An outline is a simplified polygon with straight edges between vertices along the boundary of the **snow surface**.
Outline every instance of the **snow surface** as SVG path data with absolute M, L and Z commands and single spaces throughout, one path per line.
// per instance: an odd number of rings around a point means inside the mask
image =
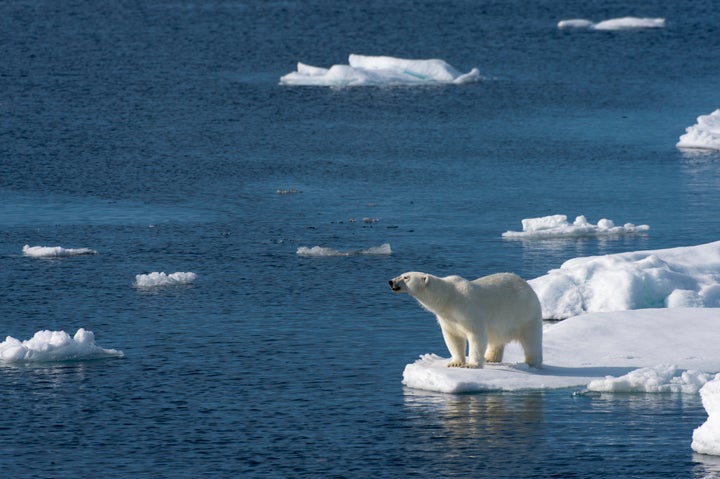
M 561 319 L 592 312 L 619 311 L 647 308 L 658 308 L 699 307 L 720 308 L 720 241 L 712 243 L 696 246 L 622 253 L 602 256 L 581 257 L 568 260 L 558 269 L 551 270 L 548 274 L 529 281 L 541 301 L 544 319 Z
M 448 359 L 434 354 L 423 355 L 415 362 L 406 366 L 403 375 L 403 384 L 413 388 L 446 393 L 540 389 L 585 388 L 589 390 L 604 392 L 664 392 L 695 393 L 712 378 L 711 374 L 720 371 L 720 309 L 652 309 L 583 315 L 545 326 L 544 335 L 544 366 L 541 370 L 530 368 L 525 364 L 521 347 L 515 342 L 507 345 L 502 364 L 487 364 L 481 369 L 447 368 Z M 438 329 L 438 347 L 445 349 Z
M 720 455 L 720 375 L 717 375 L 713 380 L 707 383 L 700 389 L 700 393 L 703 405 L 708 415 L 706 422 L 695 430 L 692 437 L 692 442 L 691 446 L 694 451 L 703 454 Z
M 135 287 L 140 288 L 151 288 L 168 286 L 192 284 L 197 279 L 197 275 L 192 272 L 176 272 L 169 275 L 163 272 L 154 272 L 147 274 L 140 274 L 136 275 Z
M 93 332 L 80 328 L 73 337 L 64 331 L 53 331 L 45 330 L 37 331 L 31 339 L 21 341 L 9 335 L 0 345 L 0 361 L 7 363 L 47 362 L 89 360 L 113 357 L 124 357 L 122 351 L 111 349 L 104 349 L 96 345 Z
M 385 243 L 382 245 L 361 250 L 347 251 L 342 251 L 326 247 L 317 246 L 311 247 L 305 247 L 303 246 L 298 248 L 296 254 L 300 256 L 317 257 L 332 257 L 358 255 L 389 255 L 393 253 L 390 244 Z
M 618 18 L 610 19 L 596 23 L 586 19 L 575 19 L 561 20 L 558 24 L 558 29 L 568 29 L 572 28 L 579 29 L 587 29 L 603 31 L 625 30 L 634 29 L 642 29 L 665 28 L 665 18 L 649 18 L 627 17 Z
M 597 236 L 606 236 L 632 234 L 645 232 L 650 229 L 648 225 L 642 225 L 636 226 L 631 223 L 627 223 L 622 226 L 616 226 L 612 220 L 606 219 L 600 219 L 596 225 L 588 222 L 585 216 L 577 216 L 572 225 L 568 221 L 566 215 L 559 214 L 543 217 L 525 219 L 521 220 L 523 231 L 507 231 L 501 235 L 506 239 L 540 239 Z
M 97 254 L 97 251 L 87 248 L 67 249 L 60 246 L 53 247 L 37 246 L 33 246 L 25 245 L 23 248 L 23 255 L 25 256 L 39 258 L 62 257 L 84 255 Z
M 350 54 L 348 65 L 333 65 L 329 69 L 307 65 L 302 63 L 297 63 L 297 71 L 286 74 L 280 78 L 280 85 L 287 85 L 332 86 L 337 87 L 377 85 L 390 85 L 407 84 L 411 85 L 435 83 L 442 84 L 459 84 L 480 81 L 482 77 L 476 67 L 469 72 L 462 74 L 442 59 L 417 60 L 396 58 L 387 56 L 370 56 Z
M 718 109 L 707 115 L 698 116 L 696 124 L 686 128 L 686 133 L 681 136 L 676 146 L 679 148 L 693 149 L 720 150 L 720 109 Z

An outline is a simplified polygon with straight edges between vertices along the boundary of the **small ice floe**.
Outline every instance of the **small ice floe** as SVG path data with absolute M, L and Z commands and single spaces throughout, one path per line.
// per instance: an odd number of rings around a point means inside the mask
M 577 216 L 572 224 L 568 223 L 567 216 L 558 214 L 545 217 L 522 219 L 523 232 L 507 231 L 501 235 L 506 239 L 538 239 L 561 238 L 622 235 L 646 232 L 650 229 L 648 225 L 641 225 L 637 226 L 631 223 L 627 223 L 622 226 L 616 226 L 612 220 L 606 219 L 600 219 L 596 225 L 588 222 L 585 216 Z
M 90 360 L 114 357 L 124 357 L 123 351 L 102 348 L 96 345 L 93 332 L 80 328 L 73 337 L 64 331 L 55 331 L 43 330 L 36 332 L 32 338 L 24 341 L 8 336 L 0 345 L 0 360 L 7 363 L 22 363 L 45 362 L 72 361 Z
M 702 403 L 708 415 L 706 422 L 696 429 L 693 433 L 691 446 L 694 451 L 701 454 L 720 455 L 720 375 L 717 375 L 713 380 L 705 384 L 700 391 Z
M 720 108 L 707 115 L 698 116 L 696 124 L 686 128 L 686 133 L 679 137 L 679 142 L 675 145 L 679 148 L 686 149 L 720 150 Z
M 297 194 L 302 192 L 302 191 L 293 188 L 289 189 L 278 189 L 275 194 L 282 195 L 292 195 Z
M 25 256 L 39 258 L 51 258 L 75 256 L 97 254 L 97 251 L 87 248 L 64 248 L 60 246 L 51 247 L 39 246 L 33 246 L 25 245 L 23 248 L 23 255 Z
M 195 282 L 197 278 L 196 274 L 192 272 L 176 272 L 169 275 L 163 272 L 154 272 L 147 274 L 137 274 L 134 286 L 138 288 L 150 288 L 191 284 Z
M 324 68 L 312 66 L 301 63 L 297 63 L 297 71 L 286 74 L 280 78 L 280 85 L 330 86 L 336 87 L 379 85 L 459 84 L 480 81 L 482 78 L 477 68 L 473 68 L 470 72 L 463 74 L 443 60 L 439 59 L 425 59 L 421 60 L 397 58 L 386 56 L 370 56 L 349 54 L 348 65 L 334 65 L 329 68 Z
M 541 302 L 544 318 L 561 319 L 592 312 L 618 311 L 649 308 L 686 308 L 693 307 L 720 308 L 720 241 L 703 245 L 657 250 L 630 252 L 608 255 L 574 258 L 563 263 L 560 268 L 551 270 L 545 275 L 529 281 Z
M 683 370 L 671 365 L 661 365 L 659 366 L 639 368 L 619 377 L 610 376 L 600 379 L 595 379 L 588 384 L 587 389 L 594 392 L 617 392 L 628 393 L 632 392 L 653 393 L 673 393 L 696 394 L 709 381 L 713 379 L 714 375 L 696 370 Z
M 586 19 L 569 19 L 559 21 L 557 27 L 560 29 L 585 29 L 603 31 L 628 30 L 639 29 L 656 29 L 665 27 L 665 18 L 649 18 L 627 17 L 610 19 L 596 23 Z
M 303 246 L 298 248 L 296 254 L 300 256 L 315 257 L 340 257 L 358 255 L 392 255 L 392 250 L 389 243 L 384 243 L 382 245 L 365 249 L 359 250 L 342 251 L 331 248 L 318 246 L 310 247 L 305 247 Z

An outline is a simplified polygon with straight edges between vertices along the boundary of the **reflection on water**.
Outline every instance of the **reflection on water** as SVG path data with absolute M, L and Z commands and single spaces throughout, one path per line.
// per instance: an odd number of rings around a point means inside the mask
M 695 466 L 693 470 L 693 477 L 700 479 L 716 479 L 720 477 L 720 457 L 700 454 L 694 454 L 692 458 L 695 463 Z

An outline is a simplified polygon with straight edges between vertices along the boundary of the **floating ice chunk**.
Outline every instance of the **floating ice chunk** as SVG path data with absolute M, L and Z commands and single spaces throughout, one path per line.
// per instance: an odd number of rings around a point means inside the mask
M 577 216 L 572 224 L 568 223 L 567 216 L 558 214 L 545 217 L 522 219 L 523 232 L 507 231 L 501 235 L 506 239 L 540 239 L 597 236 L 607 236 L 633 234 L 646 232 L 650 229 L 648 225 L 641 225 L 637 226 L 631 223 L 627 223 L 622 226 L 616 226 L 612 220 L 602 219 L 595 225 L 588 222 L 585 216 Z
M 660 307 L 720 307 L 720 241 L 703 245 L 660 250 L 632 252 L 601 256 L 576 258 L 565 262 L 559 269 L 552 270 L 547 274 L 529 281 L 541 301 L 544 318 L 561 319 L 589 312 L 616 311 Z
M 702 403 L 708 415 L 706 422 L 693 431 L 691 447 L 695 452 L 703 454 L 720 455 L 720 375 L 717 375 L 713 380 L 705 384 L 700 391 Z
M 178 285 L 185 285 L 194 283 L 197 278 L 196 274 L 192 272 L 176 272 L 169 275 L 163 272 L 153 272 L 148 274 L 140 274 L 136 275 L 135 286 L 139 288 L 149 288 Z
M 544 360 L 543 369 L 529 368 L 524 362 L 523 350 L 516 341 L 507 345 L 502 364 L 487 364 L 481 369 L 447 368 L 449 359 L 433 354 L 426 354 L 404 368 L 403 385 L 414 388 L 447 393 L 487 391 L 511 391 L 533 389 L 585 388 L 592 384 L 594 390 L 617 391 L 640 391 L 694 393 L 720 369 L 720 351 L 717 346 L 720 342 L 720 309 L 647 309 L 643 310 L 588 314 L 545 326 L 543 344 Z M 438 349 L 447 353 L 438 329 Z M 669 363 L 675 366 L 658 366 Z
M 627 17 L 618 18 L 610 19 L 596 23 L 586 19 L 571 19 L 558 21 L 558 29 L 568 29 L 572 28 L 579 29 L 587 29 L 604 31 L 613 30 L 646 29 L 665 28 L 665 18 L 649 18 Z
M 695 370 L 682 370 L 670 365 L 662 365 L 653 367 L 640 368 L 620 377 L 607 376 L 602 379 L 597 379 L 590 382 L 587 387 L 588 391 L 603 392 L 620 392 L 673 393 L 696 394 L 706 383 L 712 379 L 713 375 Z
M 367 248 L 368 249 L 349 251 L 342 251 L 331 248 L 318 246 L 310 247 L 298 247 L 296 254 L 300 256 L 321 257 L 332 257 L 358 255 L 389 255 L 393 253 L 390 244 L 385 243 L 383 245 Z
M 648 18 L 626 17 L 622 18 L 610 19 L 598 23 L 593 26 L 593 29 L 598 30 L 616 30 L 639 29 L 644 29 L 665 28 L 665 18 Z
M 370 56 L 349 54 L 349 65 L 334 65 L 327 69 L 298 63 L 297 71 L 286 74 L 280 78 L 280 85 L 302 85 L 343 87 L 348 86 L 376 85 L 419 84 L 437 83 L 446 84 L 458 84 L 478 81 L 482 78 L 477 68 L 473 68 L 470 72 L 463 74 L 443 60 L 439 59 L 418 60 L 397 58 L 386 56 Z
M 25 245 L 23 248 L 23 255 L 25 256 L 38 258 L 61 257 L 84 255 L 97 254 L 97 251 L 87 248 L 70 249 L 59 246 L 54 247 L 34 246 Z
M 104 349 L 96 345 L 94 334 L 90 331 L 80 328 L 72 338 L 64 331 L 54 331 L 44 330 L 36 332 L 32 338 L 24 341 L 8 336 L 0 345 L 0 360 L 9 363 L 70 361 L 88 360 L 112 357 L 124 357 L 122 351 L 111 349 Z
M 678 148 L 716 150 L 720 150 L 720 109 L 718 109 L 707 115 L 698 116 L 696 124 L 686 128 L 686 133 L 682 135 L 676 145 Z
M 570 28 L 585 29 L 591 28 L 594 24 L 590 20 L 582 19 L 570 19 L 564 20 L 559 21 L 557 25 L 559 29 L 566 29 Z

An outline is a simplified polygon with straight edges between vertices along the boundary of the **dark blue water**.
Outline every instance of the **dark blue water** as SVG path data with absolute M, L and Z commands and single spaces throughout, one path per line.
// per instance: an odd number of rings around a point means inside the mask
M 719 106 L 720 16 L 712 0 L 671 2 L 469 1 L 298 2 L 168 1 L 57 2 L 8 0 L 0 6 L 0 334 L 27 340 L 37 330 L 94 331 L 98 345 L 123 350 L 125 359 L 0 368 L 0 465 L 6 477 L 714 477 L 720 465 L 690 450 L 691 432 L 707 418 L 698 397 L 663 395 L 572 397 L 569 391 L 449 396 L 402 389 L 402 369 L 424 352 L 446 353 L 436 323 L 415 304 L 391 295 L 386 280 L 408 269 L 473 277 L 504 270 L 535 278 L 575 256 L 692 245 L 719 239 L 720 157 L 716 154 L 685 154 L 673 146 L 686 127 Z M 298 60 L 318 67 L 347 62 L 348 53 L 444 59 L 463 72 L 477 66 L 487 80 L 471 85 L 337 89 L 277 86 Z M 499 236 L 525 218 L 559 213 L 651 225 L 650 234 L 607 240 L 507 242 Z M 597 21 L 627 15 L 667 18 L 665 30 L 623 32 L 558 31 L 557 20 L 581 17 Z M 199 276 L 192 286 L 140 292 L 131 285 L 136 273 L 191 271 Z M 95 248 L 99 255 L 47 261 L 21 257 L 23 244 Z M 298 246 L 359 250 L 390 242 L 393 255 L 309 258 L 296 255 Z

